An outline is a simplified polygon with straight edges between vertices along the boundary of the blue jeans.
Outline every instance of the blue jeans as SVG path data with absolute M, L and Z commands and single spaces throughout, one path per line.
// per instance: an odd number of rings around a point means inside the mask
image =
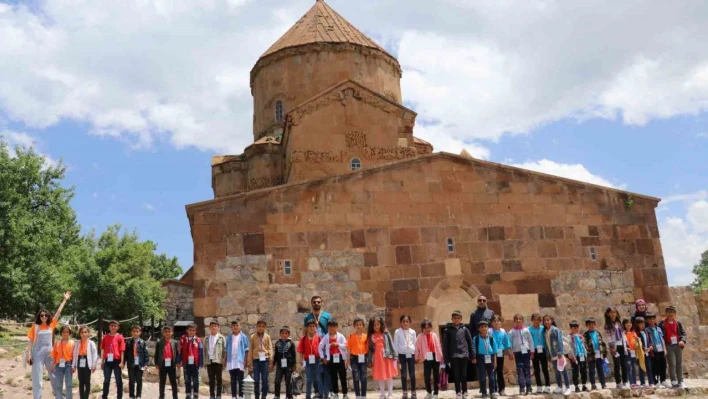
M 600 384 L 603 389 L 606 385 L 605 375 L 603 366 L 604 364 L 604 359 L 600 358 L 597 358 L 593 360 L 588 360 L 589 374 L 590 383 L 594 387 L 596 383 L 595 377 L 596 373 L 599 379 Z
M 358 360 L 358 356 L 350 356 L 350 364 L 352 371 L 353 382 L 355 393 L 357 397 L 366 397 L 367 387 L 367 362 L 359 363 Z
M 626 367 L 628 371 L 629 378 L 629 382 L 634 386 L 637 382 L 637 373 L 636 371 L 638 367 L 638 363 L 636 358 L 633 358 L 627 355 L 626 360 Z
M 487 395 L 487 379 L 489 382 L 489 389 L 490 393 L 495 393 L 495 388 L 496 388 L 494 367 L 493 363 L 485 363 L 485 355 L 477 355 L 477 365 L 478 377 L 481 391 L 482 395 Z M 494 355 L 491 355 L 493 360 Z
M 514 355 L 517 372 L 518 380 L 518 385 L 522 388 L 527 388 L 530 390 L 532 385 L 531 374 L 531 366 L 530 353 L 523 354 L 520 352 L 515 352 Z
M 566 359 L 566 366 L 562 372 L 558 370 L 557 364 L 558 360 L 556 357 L 553 361 L 553 365 L 555 376 L 556 381 L 558 385 L 558 387 L 563 388 L 563 381 L 566 388 L 570 388 L 570 380 L 568 371 L 569 361 L 570 360 Z
M 54 370 L 54 393 L 56 399 L 72 399 L 72 374 L 71 367 L 72 369 L 71 361 L 68 361 L 65 367 L 60 367 L 56 363 Z M 62 391 L 64 387 L 66 390 L 66 396 L 62 395 Z
M 319 392 L 322 398 L 326 398 L 329 397 L 331 386 L 331 381 L 330 374 L 328 368 L 324 364 L 320 363 L 319 368 L 319 372 L 321 380 L 319 387 Z
M 184 366 L 185 386 L 185 390 L 187 395 L 192 393 L 197 394 L 199 393 L 199 370 L 198 365 L 194 364 Z
M 322 377 L 321 370 L 319 362 L 313 364 L 306 364 L 306 398 L 311 399 L 312 387 L 314 383 L 316 389 L 321 393 L 322 391 Z
M 120 361 L 116 359 L 112 362 L 108 362 L 104 364 L 103 369 L 104 378 L 103 389 L 103 399 L 108 399 L 108 395 L 110 387 L 111 377 L 112 373 L 115 377 L 116 384 L 117 390 L 117 398 L 122 399 L 123 389 L 122 376 L 120 366 Z
M 269 373 L 268 369 L 269 361 L 267 360 L 263 361 L 257 360 L 253 360 L 253 371 L 254 387 L 255 399 L 261 398 L 265 398 L 268 393 L 268 379 Z M 261 393 L 261 387 L 263 388 Z
M 649 355 L 645 355 L 646 372 L 639 367 L 639 375 L 640 381 L 642 385 L 647 384 L 652 385 L 654 380 L 652 369 L 652 359 Z

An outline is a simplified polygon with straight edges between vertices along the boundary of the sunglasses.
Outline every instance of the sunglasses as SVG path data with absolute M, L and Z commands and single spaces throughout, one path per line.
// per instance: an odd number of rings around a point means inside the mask
M 487 302 L 487 300 L 485 299 L 478 299 L 477 303 L 478 302 Z
M 311 303 L 316 304 L 321 304 L 321 301 L 314 301 Z
M 43 317 L 47 317 L 47 314 L 40 314 L 39 316 L 40 318 Z

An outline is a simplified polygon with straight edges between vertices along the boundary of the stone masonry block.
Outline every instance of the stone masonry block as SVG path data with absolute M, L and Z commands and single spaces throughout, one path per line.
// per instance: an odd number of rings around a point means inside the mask
M 243 236 L 244 253 L 247 255 L 261 255 L 265 254 L 264 235 L 259 233 L 255 234 L 247 234 Z
M 362 248 L 366 247 L 366 235 L 364 230 L 355 230 L 350 233 L 351 246 L 353 248 Z
M 412 264 L 412 256 L 410 246 L 404 245 L 402 246 L 396 246 L 395 248 L 396 264 Z
M 461 274 L 461 270 L 460 259 L 458 258 L 450 258 L 445 260 L 445 275 L 448 276 L 457 276 Z
M 390 237 L 392 245 L 404 245 L 417 244 L 421 242 L 420 239 L 419 229 L 411 227 L 406 227 L 404 228 L 395 228 L 390 230 Z

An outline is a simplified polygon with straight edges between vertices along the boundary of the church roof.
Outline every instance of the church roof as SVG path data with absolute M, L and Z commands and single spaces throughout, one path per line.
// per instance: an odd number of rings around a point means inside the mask
M 322 0 L 316 0 L 315 5 L 260 57 L 263 58 L 284 49 L 308 44 L 325 42 L 332 43 L 348 43 L 376 49 L 388 54 L 382 47 L 357 29 Z

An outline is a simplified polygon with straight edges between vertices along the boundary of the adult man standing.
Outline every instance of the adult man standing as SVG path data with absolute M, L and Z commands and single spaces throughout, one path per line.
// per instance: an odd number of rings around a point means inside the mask
M 487 308 L 487 298 L 483 295 L 479 295 L 477 299 L 477 309 L 471 314 L 470 318 L 470 322 L 469 329 L 473 337 L 474 337 L 478 334 L 478 330 L 477 326 L 480 321 L 484 320 L 491 325 L 492 320 L 496 314 L 493 311 Z
M 305 316 L 304 321 L 304 325 L 307 326 L 307 324 L 310 320 L 314 321 L 317 327 L 317 333 L 322 339 L 328 332 L 328 322 L 333 318 L 329 313 L 322 310 L 322 306 L 323 302 L 321 296 L 316 295 L 311 298 L 311 305 L 312 311 Z M 324 365 L 320 363 L 320 368 L 319 372 L 321 375 L 321 380 L 325 386 L 329 386 L 330 382 L 330 376 L 328 371 Z M 315 391 L 315 398 L 320 398 L 321 396 L 317 384 L 314 385 Z
M 329 321 L 333 317 L 327 312 L 321 310 L 322 306 L 322 298 L 316 295 L 311 298 L 311 303 L 312 311 L 306 315 L 304 321 L 304 325 L 306 326 L 309 320 L 314 320 L 317 326 L 317 333 L 321 338 L 328 333 L 328 329 L 327 325 Z

